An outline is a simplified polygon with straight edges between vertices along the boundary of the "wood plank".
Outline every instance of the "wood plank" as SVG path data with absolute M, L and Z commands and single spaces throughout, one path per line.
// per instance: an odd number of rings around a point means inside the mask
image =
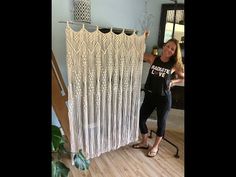
M 80 171 L 75 167 L 71 165 L 71 160 L 67 158 L 63 159 L 67 166 L 71 169 L 69 177 L 80 177 L 84 176 L 89 177 L 184 177 L 184 136 L 183 132 L 175 131 L 171 130 L 167 130 L 166 135 L 168 139 L 174 142 L 178 145 L 180 158 L 175 158 L 174 155 L 176 151 L 171 145 L 164 141 L 162 141 L 160 145 L 160 149 L 158 155 L 152 158 L 146 156 L 148 150 L 142 149 L 132 149 L 131 144 L 109 152 L 104 153 L 98 157 L 91 159 L 91 164 L 88 171 Z M 153 144 L 155 139 L 154 135 L 153 138 L 149 139 L 149 143 Z
M 63 131 L 65 135 L 69 141 L 70 143 L 70 131 L 69 126 L 68 109 L 66 103 L 66 102 L 68 99 L 68 93 L 58 66 L 52 51 L 52 60 L 51 58 L 52 64 L 52 72 L 51 70 L 52 75 L 52 79 L 51 83 L 52 87 L 52 105 L 56 115 L 62 127 Z M 64 94 L 64 95 L 62 94 L 63 92 Z

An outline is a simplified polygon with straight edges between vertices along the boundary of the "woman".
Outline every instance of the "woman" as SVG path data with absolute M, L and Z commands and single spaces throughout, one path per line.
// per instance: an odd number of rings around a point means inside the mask
M 164 135 L 166 126 L 166 120 L 171 107 L 171 93 L 170 88 L 176 84 L 184 81 L 184 71 L 180 49 L 178 40 L 173 38 L 169 40 L 164 44 L 163 49 L 161 56 L 156 56 L 149 54 L 144 53 L 144 61 L 150 63 L 151 65 L 147 79 L 145 85 L 145 96 L 140 110 L 140 114 L 139 127 L 142 135 L 142 139 L 140 143 L 134 145 L 131 147 L 138 149 L 140 148 L 149 149 L 149 146 L 147 142 L 148 134 L 148 129 L 146 123 L 149 116 L 150 116 L 154 109 L 157 109 L 157 126 L 156 137 L 155 142 L 146 156 L 153 157 L 157 154 L 159 149 L 159 145 Z M 171 80 L 171 74 L 175 72 L 177 78 Z

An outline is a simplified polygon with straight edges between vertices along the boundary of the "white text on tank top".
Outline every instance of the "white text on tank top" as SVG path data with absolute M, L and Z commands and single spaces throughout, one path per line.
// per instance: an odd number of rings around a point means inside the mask
M 170 74 L 170 69 L 167 69 L 159 66 L 153 65 L 152 64 L 151 70 L 151 74 L 159 77 L 165 78 L 166 73 L 167 75 Z

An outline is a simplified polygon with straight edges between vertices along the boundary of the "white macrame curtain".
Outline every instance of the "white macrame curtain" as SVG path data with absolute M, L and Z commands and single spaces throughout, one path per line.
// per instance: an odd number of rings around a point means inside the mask
M 67 22 L 66 31 L 67 62 L 68 76 L 68 110 L 70 129 L 71 151 L 77 153 L 81 148 L 87 159 L 96 157 L 105 152 L 117 149 L 132 142 L 137 141 L 138 137 L 138 130 L 140 102 L 141 77 L 142 73 L 143 56 L 145 48 L 145 39 L 144 35 L 138 36 L 135 33 L 129 36 L 123 32 L 118 35 L 111 31 L 108 33 L 103 33 L 98 30 L 91 32 L 87 31 L 84 26 L 78 31 L 74 31 Z

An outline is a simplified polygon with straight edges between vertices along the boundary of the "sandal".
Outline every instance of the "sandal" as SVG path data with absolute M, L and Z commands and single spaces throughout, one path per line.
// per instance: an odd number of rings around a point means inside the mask
M 143 144 L 139 143 L 137 144 L 132 145 L 132 148 L 137 149 L 148 149 L 149 147 L 148 143 L 145 147 Z
M 159 147 L 158 150 L 156 152 L 151 150 L 148 152 L 147 156 L 149 157 L 153 157 L 157 155 L 159 150 Z

